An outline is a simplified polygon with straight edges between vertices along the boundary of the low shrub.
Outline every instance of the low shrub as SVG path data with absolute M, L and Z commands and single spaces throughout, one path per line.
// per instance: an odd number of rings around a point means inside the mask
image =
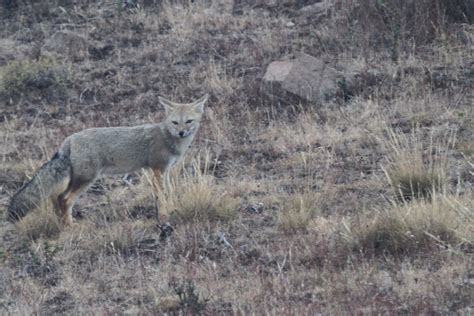
M 433 194 L 430 200 L 425 199 L 403 204 L 394 203 L 385 210 L 380 210 L 375 214 L 368 216 L 360 223 L 356 233 L 357 247 L 367 253 L 401 255 L 420 253 L 442 249 L 446 249 L 466 251 L 472 251 L 474 239 L 474 225 L 469 208 L 473 206 L 471 200 L 464 200 L 457 197 Z
M 31 96 L 32 94 L 39 93 L 43 96 L 47 97 L 61 91 L 64 87 L 67 76 L 67 72 L 52 60 L 47 58 L 43 58 L 36 61 L 30 60 L 13 61 L 0 69 L 0 96 L 11 101 L 24 96 Z

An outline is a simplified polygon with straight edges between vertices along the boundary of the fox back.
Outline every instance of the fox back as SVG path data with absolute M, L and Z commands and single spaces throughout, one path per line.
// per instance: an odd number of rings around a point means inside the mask
M 146 167 L 159 170 L 163 172 L 170 166 L 182 157 L 189 146 L 198 130 L 207 96 L 205 96 L 197 101 L 190 104 L 183 104 L 175 103 L 160 97 L 159 101 L 166 109 L 166 119 L 159 123 L 142 125 L 131 127 L 115 127 L 87 129 L 69 136 L 62 145 L 61 151 L 69 156 L 75 175 L 88 180 L 95 177 L 99 174 L 106 174 L 127 173 Z

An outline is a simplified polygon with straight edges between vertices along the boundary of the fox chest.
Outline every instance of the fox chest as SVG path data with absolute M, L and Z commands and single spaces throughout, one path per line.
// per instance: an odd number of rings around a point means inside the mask
M 158 153 L 150 158 L 149 161 L 148 166 L 154 169 L 161 169 L 159 170 L 164 171 L 166 170 L 175 164 L 181 159 L 182 155 L 175 155 L 171 154 L 168 152 L 164 153 Z
M 192 141 L 192 137 L 184 139 L 176 139 L 166 140 L 162 143 L 157 146 L 151 146 L 148 159 L 150 168 L 159 169 L 163 171 L 169 168 L 181 160 Z

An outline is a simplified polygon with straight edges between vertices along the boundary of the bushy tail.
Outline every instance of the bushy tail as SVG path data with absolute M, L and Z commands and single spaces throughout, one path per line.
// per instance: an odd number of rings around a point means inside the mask
M 8 220 L 12 222 L 16 222 L 25 216 L 29 212 L 40 206 L 48 198 L 54 194 L 59 194 L 65 191 L 70 181 L 71 173 L 71 164 L 68 156 L 60 153 L 56 153 L 51 160 L 44 164 L 37 172 L 32 179 L 19 190 L 13 197 L 8 207 L 7 214 Z

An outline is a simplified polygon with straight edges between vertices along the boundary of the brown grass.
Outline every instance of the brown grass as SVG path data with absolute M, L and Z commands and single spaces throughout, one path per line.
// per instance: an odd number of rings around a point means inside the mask
M 395 197 L 403 201 L 424 197 L 429 198 L 433 192 L 446 192 L 448 179 L 448 159 L 450 151 L 454 144 L 455 140 L 454 132 L 450 134 L 438 144 L 434 143 L 433 135 L 429 135 L 428 144 L 424 144 L 421 130 L 414 129 L 410 136 L 395 133 L 392 129 L 387 130 L 388 138 L 386 141 L 390 150 L 384 171 L 391 186 L 394 192 Z
M 49 206 L 30 214 L 17 227 L 0 220 L 0 312 L 8 314 L 334 314 L 470 314 L 472 283 L 472 101 L 472 45 L 474 38 L 470 2 L 460 1 L 327 1 L 332 7 L 319 13 L 298 10 L 317 1 L 237 1 L 233 7 L 220 1 L 138 1 L 125 7 L 115 0 L 94 3 L 83 1 L 2 1 L 0 15 L 0 71 L 2 80 L 0 104 L 0 209 L 5 209 L 13 193 L 52 155 L 66 136 L 88 127 L 144 124 L 161 120 L 164 114 L 157 102 L 158 94 L 184 103 L 205 93 L 211 94 L 201 128 L 183 163 L 174 167 L 163 190 L 154 191 L 148 171 L 129 174 L 127 184 L 120 175 L 101 178 L 74 206 L 75 227 L 63 228 L 55 224 L 56 217 Z M 292 103 L 282 106 L 267 98 L 261 80 L 270 61 L 294 58 L 300 51 L 357 74 L 351 91 L 322 105 Z M 79 35 L 88 43 L 80 58 L 58 53 L 53 57 L 43 46 L 60 29 Z M 158 225 L 170 221 L 174 233 L 164 238 Z M 39 74 L 54 83 L 41 89 L 36 86 Z M 160 224 L 156 221 L 154 194 L 159 200 Z
M 20 221 L 17 225 L 18 230 L 20 234 L 26 238 L 33 240 L 36 240 L 40 238 L 54 238 L 58 236 L 62 230 L 62 225 L 58 217 L 55 213 L 51 211 L 51 208 L 44 205 L 34 212 L 36 213 L 26 217 Z
M 50 98 L 52 93 L 59 95 L 59 92 L 63 91 L 68 74 L 53 60 L 48 58 L 41 58 L 40 60 L 34 61 L 28 60 L 14 61 L 5 66 L 0 68 L 0 95 L 11 103 L 21 97 L 31 97 L 32 95 L 40 93 L 45 98 Z
M 294 194 L 282 197 L 281 200 L 281 211 L 278 218 L 278 222 L 281 229 L 287 232 L 294 232 L 306 229 L 320 212 L 318 208 L 318 203 L 321 197 L 313 192 L 306 192 L 302 194 Z
M 374 218 L 363 220 L 369 224 L 356 233 L 359 247 L 365 251 L 380 254 L 418 254 L 437 250 L 456 251 L 464 250 L 472 251 L 474 236 L 472 232 L 474 224 L 469 213 L 471 208 L 470 197 L 460 199 L 452 196 L 438 195 L 434 193 L 429 200 L 420 200 L 400 205 L 394 203 L 391 207 L 377 213 Z
M 213 176 L 213 167 L 212 160 L 208 153 L 203 156 L 199 156 L 191 161 L 191 167 L 187 169 L 182 165 L 171 172 L 168 178 L 164 175 L 163 184 L 153 187 L 162 187 L 155 194 L 160 202 L 159 203 L 160 210 L 163 214 L 168 215 L 171 223 L 183 223 L 199 221 L 225 221 L 230 220 L 235 217 L 236 212 L 239 200 L 231 197 L 225 189 L 217 185 Z

